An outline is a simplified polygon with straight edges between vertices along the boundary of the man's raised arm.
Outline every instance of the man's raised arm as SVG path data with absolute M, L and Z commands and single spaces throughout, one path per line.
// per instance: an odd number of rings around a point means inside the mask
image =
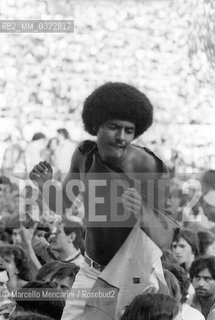
M 50 209 L 58 214 L 64 214 L 67 209 L 71 208 L 74 201 L 80 192 L 81 187 L 79 170 L 78 166 L 79 166 L 81 154 L 78 147 L 77 147 L 73 155 L 69 172 L 67 174 L 63 183 L 53 179 L 53 171 L 51 165 L 47 161 L 41 162 L 34 167 L 30 173 L 29 176 L 31 180 L 34 184 L 40 191 L 39 197 L 41 197 L 41 201 L 43 199 Z

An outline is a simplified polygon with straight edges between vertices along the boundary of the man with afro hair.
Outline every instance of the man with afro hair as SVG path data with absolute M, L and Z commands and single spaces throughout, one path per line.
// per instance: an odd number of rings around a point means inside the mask
M 153 121 L 153 108 L 151 103 L 145 95 L 133 86 L 123 83 L 117 83 L 108 82 L 98 88 L 89 95 L 85 101 L 82 114 L 82 118 L 85 129 L 88 133 L 96 137 L 96 141 L 87 140 L 80 143 L 73 154 L 70 170 L 63 183 L 63 209 L 59 207 L 55 201 L 56 194 L 49 189 L 49 206 L 54 211 L 68 214 L 71 206 L 74 210 L 75 197 L 81 196 L 84 202 L 86 231 L 85 241 L 86 245 L 85 260 L 76 277 L 73 287 L 74 289 L 85 288 L 91 289 L 106 270 L 115 257 L 119 257 L 119 252 L 132 234 L 137 221 L 141 220 L 141 227 L 152 241 L 162 249 L 166 248 L 170 245 L 174 231 L 178 226 L 165 212 L 169 189 L 168 171 L 164 163 L 149 149 L 133 144 L 133 140 L 146 131 L 151 125 Z M 45 198 L 44 186 L 46 181 L 52 179 L 52 169 L 48 162 L 41 162 L 30 172 L 30 177 L 43 193 Z M 80 296 L 75 299 L 68 299 L 62 319 L 82 319 L 83 310 L 87 308 L 86 299 Z M 130 279 L 136 288 L 142 280 L 136 274 L 132 274 Z M 71 187 L 71 182 L 81 181 L 78 187 Z M 142 265 L 141 272 L 146 271 Z M 145 289 L 139 285 L 141 291 Z M 109 304 L 108 312 L 111 313 Z M 144 249 L 144 243 L 140 249 Z M 134 252 L 138 252 L 138 247 Z M 91 307 L 95 305 L 93 301 Z

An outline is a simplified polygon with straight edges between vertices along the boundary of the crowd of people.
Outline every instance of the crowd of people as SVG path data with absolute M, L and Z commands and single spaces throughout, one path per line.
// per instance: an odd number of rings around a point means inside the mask
M 48 141 L 42 132 L 35 133 L 24 154 L 28 177 L 22 176 L 22 181 L 26 182 L 24 187 L 19 185 L 19 178 L 14 175 L 13 168 L 20 157 L 17 149 L 6 148 L 0 181 L 0 319 L 81 319 L 162 320 L 215 319 L 215 171 L 209 168 L 194 178 L 178 177 L 172 168 L 167 168 L 163 161 L 147 148 L 131 142 L 145 132 L 153 122 L 153 107 L 147 97 L 134 87 L 123 83 L 108 83 L 96 89 L 85 101 L 82 114 L 85 130 L 97 139 L 83 141 L 76 145 L 72 142 L 66 129 L 60 127 L 53 138 Z M 51 185 L 47 193 L 46 186 L 51 180 Z

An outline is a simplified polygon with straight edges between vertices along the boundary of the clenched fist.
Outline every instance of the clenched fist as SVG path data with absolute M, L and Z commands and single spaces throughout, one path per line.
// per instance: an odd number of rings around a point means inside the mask
M 41 162 L 35 166 L 34 167 L 32 171 L 30 172 L 29 176 L 32 181 L 35 185 L 41 189 L 42 189 L 43 186 L 45 182 L 52 179 L 53 173 L 52 167 L 50 165 L 47 161 L 43 161 L 45 162 Z

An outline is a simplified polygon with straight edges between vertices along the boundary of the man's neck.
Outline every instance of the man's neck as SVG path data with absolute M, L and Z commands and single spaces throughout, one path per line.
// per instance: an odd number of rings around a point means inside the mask
M 198 297 L 202 310 L 203 315 L 204 315 L 206 319 L 212 307 L 215 302 L 215 295 L 212 295 L 208 297 Z
M 78 248 L 77 250 L 73 245 L 72 249 L 71 247 L 69 248 L 65 248 L 63 252 L 59 253 L 61 254 L 59 255 L 61 260 L 63 261 L 67 259 L 67 258 L 71 256 L 76 256 L 74 255 L 78 252 Z

